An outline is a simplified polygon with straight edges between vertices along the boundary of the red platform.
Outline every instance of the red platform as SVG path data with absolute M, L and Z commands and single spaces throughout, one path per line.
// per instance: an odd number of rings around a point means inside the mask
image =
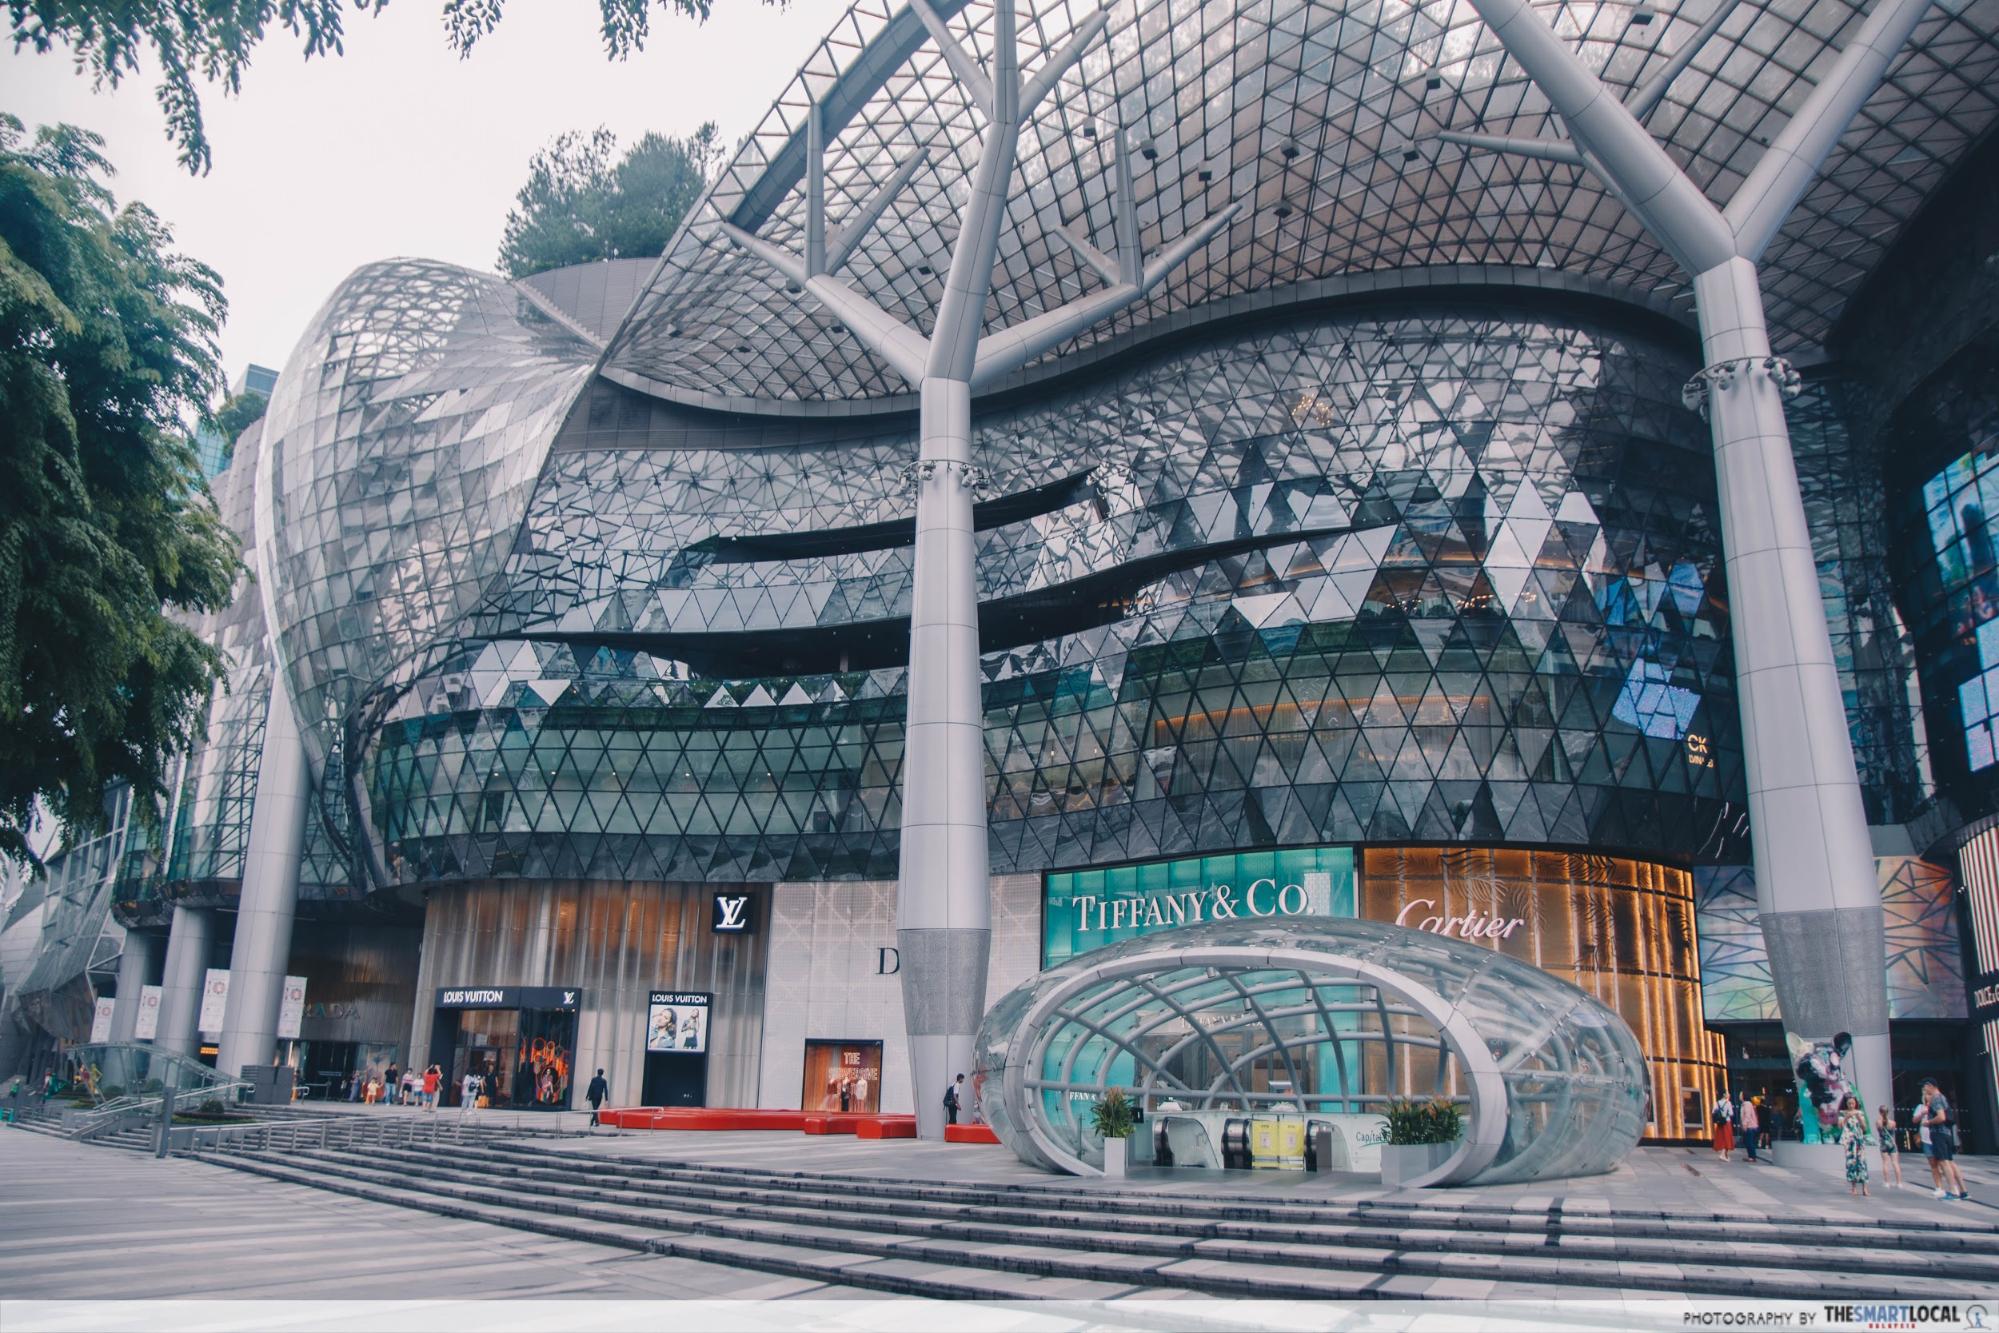
M 855 1131 L 858 1138 L 869 1139 L 914 1139 L 916 1135 L 916 1124 L 914 1116 L 875 1116 L 862 1118 Z
M 945 1139 L 947 1143 L 981 1144 L 997 1145 L 1000 1141 L 990 1126 L 983 1124 L 950 1124 L 945 1126 Z
M 816 1135 L 852 1134 L 864 1138 L 915 1138 L 915 1117 L 793 1110 L 733 1108 L 628 1108 L 602 1110 L 598 1120 L 607 1127 L 636 1130 L 689 1131 L 786 1130 Z

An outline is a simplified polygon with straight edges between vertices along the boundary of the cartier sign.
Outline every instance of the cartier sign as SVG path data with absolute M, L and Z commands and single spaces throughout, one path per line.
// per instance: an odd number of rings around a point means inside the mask
M 1438 915 L 1434 899 L 1422 898 L 1411 900 L 1402 907 L 1395 920 L 1396 925 L 1468 940 L 1507 939 L 1526 919 L 1517 917 L 1504 918 L 1473 911 L 1460 915 Z

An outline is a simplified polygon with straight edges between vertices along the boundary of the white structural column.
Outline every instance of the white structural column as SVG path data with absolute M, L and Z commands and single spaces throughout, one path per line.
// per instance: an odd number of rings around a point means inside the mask
M 960 1071 L 970 1075 L 972 1040 L 983 1014 L 990 941 L 986 787 L 974 533 L 970 385 L 962 379 L 925 379 L 921 391 L 922 407 L 902 803 L 897 938 L 920 1132 L 927 1115 L 936 1122 L 929 1137 L 941 1136 L 943 1086 Z
M 990 935 L 985 771 L 973 498 L 983 474 L 972 458 L 971 400 L 977 390 L 1142 297 L 1217 234 L 1237 210 L 1230 204 L 1147 264 L 1140 257 L 1127 145 L 1117 138 L 1119 189 L 1113 204 L 1120 254 L 1111 258 L 1051 227 L 1105 281 L 1105 288 L 989 336 L 982 329 L 1023 124 L 1107 25 L 1107 10 L 1091 16 L 1029 78 L 1020 76 L 1013 0 L 994 0 L 994 51 L 988 74 L 923 0 L 911 2 L 987 124 L 933 328 L 926 338 L 834 275 L 924 158 L 914 154 L 836 235 L 826 226 L 824 178 L 825 127 L 820 107 L 810 110 L 807 130 L 805 254 L 793 255 L 723 220 L 721 229 L 732 241 L 810 293 L 918 391 L 920 452 L 914 467 L 917 529 L 900 834 L 898 941 L 919 1136 L 942 1137 L 944 1089 L 960 1072 L 970 1076 L 973 1039 L 983 1014 Z
M 1849 1032 L 1868 1105 L 1879 1106 L 1891 1091 L 1883 909 L 1843 700 L 1783 409 L 1782 364 L 1771 357 L 1755 265 L 1738 256 L 1698 276 L 1696 283 L 1723 527 L 1738 701 L 1743 728 L 1759 912 L 1786 1029 L 1812 1040 Z
M 155 932 L 127 929 L 119 962 L 116 994 L 109 1040 L 114 1043 L 129 1043 L 134 1041 L 143 986 L 154 984 L 151 979 L 158 968 L 164 939 Z
M 1881 0 L 1724 209 L 1717 209 L 1638 122 L 1693 55 L 1683 48 L 1629 106 L 1619 102 L 1523 0 L 1472 0 L 1472 4 L 1561 115 L 1573 143 L 1448 136 L 1467 146 L 1575 161 L 1595 171 L 1693 277 L 1706 363 L 1686 396 L 1709 417 L 1715 452 L 1759 908 L 1782 1018 L 1789 1034 L 1822 1041 L 1844 1031 L 1854 1039 L 1853 1067 L 1869 1107 L 1892 1103 L 1883 914 L 1851 744 L 1783 408 L 1798 379 L 1787 363 L 1771 355 L 1756 267 L 1758 259 L 1931 1 Z M 1712 20 L 1692 40 L 1704 40 L 1720 26 Z
M 175 906 L 167 945 L 162 982 L 161 1008 L 155 1044 L 164 1050 L 191 1056 L 197 1053 L 199 1042 L 198 1023 L 204 984 L 213 940 L 213 914 L 210 910 Z
M 310 794 L 309 768 L 282 669 L 274 668 L 232 949 L 226 1013 L 216 1069 L 233 1077 L 243 1066 L 271 1064 L 275 1050 L 277 1022 L 289 960 Z

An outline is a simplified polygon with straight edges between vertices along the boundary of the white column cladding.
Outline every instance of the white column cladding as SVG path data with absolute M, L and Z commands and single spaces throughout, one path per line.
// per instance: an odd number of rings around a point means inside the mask
M 232 949 L 226 1016 L 217 1057 L 217 1070 L 232 1075 L 244 1066 L 271 1064 L 276 1047 L 276 1027 L 289 961 L 310 792 L 309 769 L 283 672 L 275 660 Z
M 213 935 L 213 913 L 209 910 L 177 905 L 174 910 L 165 956 L 159 1023 L 154 1045 L 178 1054 L 195 1055 L 199 1044 L 197 1023 Z
M 158 967 L 163 939 L 155 932 L 127 929 L 118 969 L 116 1001 L 109 1040 L 114 1043 L 134 1042 L 142 988 L 152 983 L 151 978 Z
M 1868 1106 L 1891 1105 L 1884 913 L 1842 695 L 1776 373 L 1765 365 L 1770 353 L 1756 267 L 1739 256 L 1697 275 L 1695 289 L 1707 367 L 1735 366 L 1734 374 L 1708 374 L 1707 401 L 1715 451 L 1760 917 L 1785 1026 L 1800 1036 L 1824 1039 L 1843 1029 L 1853 1035 L 1861 1089 Z
M 897 935 L 916 1113 L 921 1138 L 942 1136 L 942 1090 L 959 1072 L 969 1075 L 972 1042 L 983 1014 L 990 939 L 984 749 L 971 473 L 971 387 L 964 381 L 930 378 L 921 385 L 921 427 L 901 832 Z

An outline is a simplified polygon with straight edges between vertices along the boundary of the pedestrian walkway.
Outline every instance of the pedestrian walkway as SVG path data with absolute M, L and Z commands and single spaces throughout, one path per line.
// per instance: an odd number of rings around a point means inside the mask
M 0 1178 L 7 1182 L 0 1214 L 0 1299 L 168 1300 L 194 1298 L 303 1299 L 518 1298 L 746 1299 L 829 1298 L 863 1294 L 840 1286 L 545 1235 L 260 1180 L 186 1159 L 159 1160 L 0 1127 Z

